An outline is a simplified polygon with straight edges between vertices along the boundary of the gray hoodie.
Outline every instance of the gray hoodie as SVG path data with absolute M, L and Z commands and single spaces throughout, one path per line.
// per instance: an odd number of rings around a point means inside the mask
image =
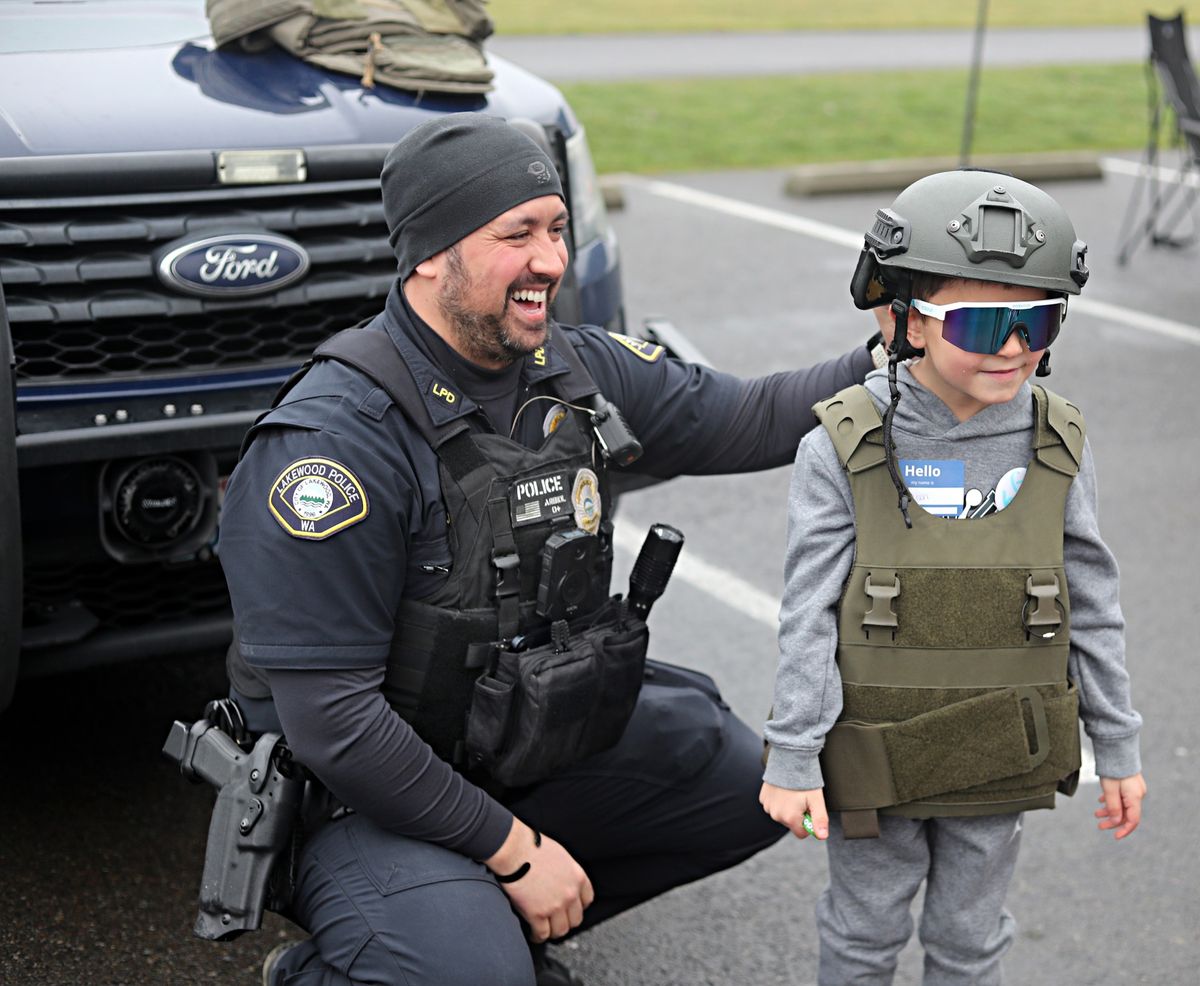
M 772 717 L 764 731 L 772 750 L 763 779 L 779 787 L 806 791 L 823 786 L 818 757 L 827 733 L 842 709 L 841 683 L 835 658 L 838 603 L 852 564 L 855 532 L 852 496 L 848 480 L 825 429 L 817 427 L 799 445 L 790 488 L 788 538 L 779 640 L 780 654 Z M 1083 726 L 1092 741 L 1098 775 L 1117 778 L 1140 773 L 1139 740 L 1141 717 L 1132 709 L 1124 649 L 1124 621 L 1118 599 L 1117 563 L 1099 535 L 1096 507 L 1096 483 L 1091 448 L 1085 443 L 1082 465 L 1068 492 L 1064 522 L 1064 558 L 1071 603 L 1071 631 L 1068 674 L 1078 685 Z M 989 493 L 1011 469 L 1026 466 L 1031 457 L 1034 417 L 1032 391 L 1027 382 L 1009 403 L 988 406 L 962 423 L 939 398 L 916 381 L 906 365 L 900 365 L 897 377 L 902 395 L 892 427 L 898 459 L 961 461 L 964 468 L 964 488 Z M 865 384 L 882 413 L 889 401 L 886 371 L 870 373 Z

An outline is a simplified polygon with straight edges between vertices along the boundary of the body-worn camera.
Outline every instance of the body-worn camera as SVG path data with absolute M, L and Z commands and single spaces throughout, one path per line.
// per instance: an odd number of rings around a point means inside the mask
M 596 535 L 574 528 L 563 532 L 550 535 L 542 550 L 542 562 L 536 609 L 537 614 L 549 620 L 569 619 L 586 608 L 592 596 L 595 565 L 599 549 L 599 540 Z

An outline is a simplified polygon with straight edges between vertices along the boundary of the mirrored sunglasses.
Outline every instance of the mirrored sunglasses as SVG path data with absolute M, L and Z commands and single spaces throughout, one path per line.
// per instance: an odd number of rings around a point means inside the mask
M 1057 337 L 1066 309 L 1066 299 L 1055 299 L 997 304 L 989 302 L 959 302 L 943 306 L 916 299 L 912 299 L 912 307 L 923 314 L 943 322 L 942 338 L 962 350 L 976 354 L 993 355 L 999 352 L 1013 331 L 1018 331 L 1033 353 L 1046 349 Z

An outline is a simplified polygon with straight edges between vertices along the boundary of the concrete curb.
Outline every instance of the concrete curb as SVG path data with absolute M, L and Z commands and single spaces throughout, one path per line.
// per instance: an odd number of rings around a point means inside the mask
M 785 177 L 784 190 L 787 195 L 800 198 L 826 194 L 884 191 L 898 191 L 922 177 L 938 172 L 958 169 L 959 163 L 957 157 L 923 158 L 827 163 L 796 166 Z M 1100 153 L 1088 151 L 1070 151 L 1000 155 L 982 155 L 973 159 L 972 166 L 1004 172 L 1032 182 L 1060 180 L 1097 179 L 1103 177 Z M 625 208 L 624 184 L 629 174 L 615 172 L 598 176 L 598 183 L 606 206 L 611 212 Z
M 899 190 L 926 175 L 959 168 L 958 158 L 940 157 L 896 160 L 828 163 L 799 166 L 791 171 L 785 179 L 784 189 L 787 194 L 796 197 L 855 192 Z M 1098 153 L 1073 151 L 1000 155 L 981 155 L 972 159 L 972 166 L 1005 172 L 1032 182 L 1068 179 L 1102 178 L 1100 159 Z

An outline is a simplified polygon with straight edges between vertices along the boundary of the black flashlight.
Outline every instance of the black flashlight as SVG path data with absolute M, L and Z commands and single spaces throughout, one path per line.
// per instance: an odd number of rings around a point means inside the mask
M 645 620 L 651 607 L 664 591 L 684 542 L 684 535 L 677 529 L 667 524 L 655 524 L 650 527 L 631 572 L 628 599 L 629 611 L 640 619 Z

